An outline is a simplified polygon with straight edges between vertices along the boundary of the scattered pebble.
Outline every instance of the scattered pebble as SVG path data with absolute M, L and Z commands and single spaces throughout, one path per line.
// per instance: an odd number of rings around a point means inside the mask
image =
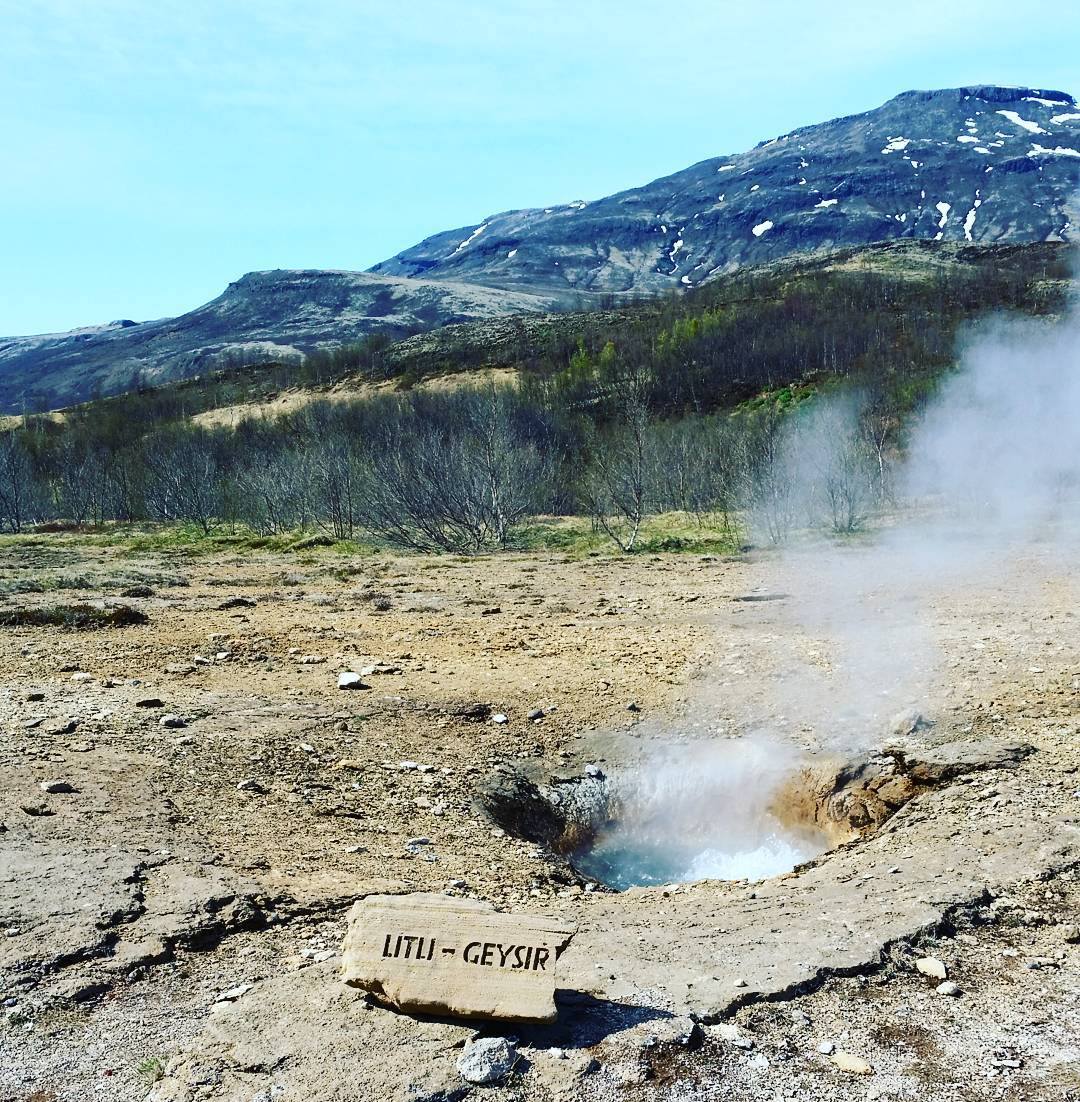
M 866 1075 L 873 1074 L 874 1069 L 870 1063 L 855 1055 L 838 1050 L 829 1056 L 830 1061 L 840 1070 L 850 1074 Z
M 253 984 L 242 984 L 225 991 L 218 995 L 215 1002 L 219 1003 L 224 1002 L 231 1002 L 237 1000 L 253 988 Z
M 941 960 L 931 957 L 921 958 L 915 962 L 916 969 L 922 974 L 928 977 L 940 980 L 946 980 L 948 975 L 946 966 Z

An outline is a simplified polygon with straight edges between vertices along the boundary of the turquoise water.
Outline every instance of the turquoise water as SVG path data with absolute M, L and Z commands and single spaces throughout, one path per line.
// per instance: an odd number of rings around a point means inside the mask
M 821 854 L 828 848 L 824 837 L 812 832 L 791 835 L 774 822 L 761 824 L 762 828 L 754 837 L 738 840 L 718 838 L 703 847 L 700 835 L 689 844 L 658 834 L 655 828 L 647 832 L 613 826 L 600 834 L 588 845 L 573 855 L 573 863 L 580 871 L 613 888 L 625 890 L 631 887 L 681 883 L 707 879 L 730 880 L 758 880 L 788 872 L 797 865 Z

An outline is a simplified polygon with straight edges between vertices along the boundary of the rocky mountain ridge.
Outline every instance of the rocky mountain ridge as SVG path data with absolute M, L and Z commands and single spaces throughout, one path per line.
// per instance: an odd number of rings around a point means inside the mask
M 680 286 L 693 286 L 725 272 L 789 255 L 901 238 L 981 243 L 1067 240 L 1080 212 L 1080 111 L 1071 95 L 1058 91 L 984 86 L 901 94 L 875 110 L 800 129 L 762 143 L 746 153 L 712 158 L 646 185 L 596 201 L 496 214 L 476 224 L 438 234 L 372 268 L 374 274 L 432 278 L 453 278 L 501 286 L 569 288 L 588 291 L 653 293 Z

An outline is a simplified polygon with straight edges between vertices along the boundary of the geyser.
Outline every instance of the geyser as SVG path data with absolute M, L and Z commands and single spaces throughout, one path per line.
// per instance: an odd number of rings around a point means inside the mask
M 573 864 L 585 874 L 606 885 L 621 890 L 636 886 L 680 883 L 706 879 L 736 880 L 757 880 L 786 872 L 825 851 L 829 846 L 823 834 L 813 831 L 792 832 L 770 816 L 753 835 L 700 840 L 672 838 L 665 830 L 647 834 L 616 823 L 598 835 L 572 856 Z
M 621 890 L 637 885 L 651 885 L 709 879 L 760 879 L 786 872 L 831 848 L 826 835 L 812 825 L 792 825 L 778 816 L 775 804 L 794 767 L 790 755 L 773 743 L 754 739 L 667 748 L 635 767 L 618 770 L 608 778 L 608 815 L 570 855 L 571 861 L 582 872 L 607 885 Z

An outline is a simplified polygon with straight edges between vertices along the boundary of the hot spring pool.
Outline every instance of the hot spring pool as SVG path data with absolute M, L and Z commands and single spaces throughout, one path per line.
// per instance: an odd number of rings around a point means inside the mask
M 732 880 L 757 880 L 781 874 L 829 849 L 824 837 L 811 832 L 794 836 L 775 823 L 764 824 L 764 833 L 751 841 L 744 840 L 725 846 L 720 838 L 715 844 L 702 849 L 700 839 L 689 845 L 667 838 L 650 837 L 614 826 L 600 833 L 572 856 L 572 862 L 583 873 L 610 887 L 625 891 L 629 887 L 681 883 L 707 879 Z
M 788 747 L 762 739 L 714 741 L 655 747 L 642 764 L 614 769 L 609 780 L 608 818 L 568 856 L 579 871 L 619 891 L 634 886 L 690 882 L 703 879 L 756 880 L 782 874 L 830 849 L 826 836 L 814 827 L 782 823 L 776 814 L 776 800 L 797 765 Z

